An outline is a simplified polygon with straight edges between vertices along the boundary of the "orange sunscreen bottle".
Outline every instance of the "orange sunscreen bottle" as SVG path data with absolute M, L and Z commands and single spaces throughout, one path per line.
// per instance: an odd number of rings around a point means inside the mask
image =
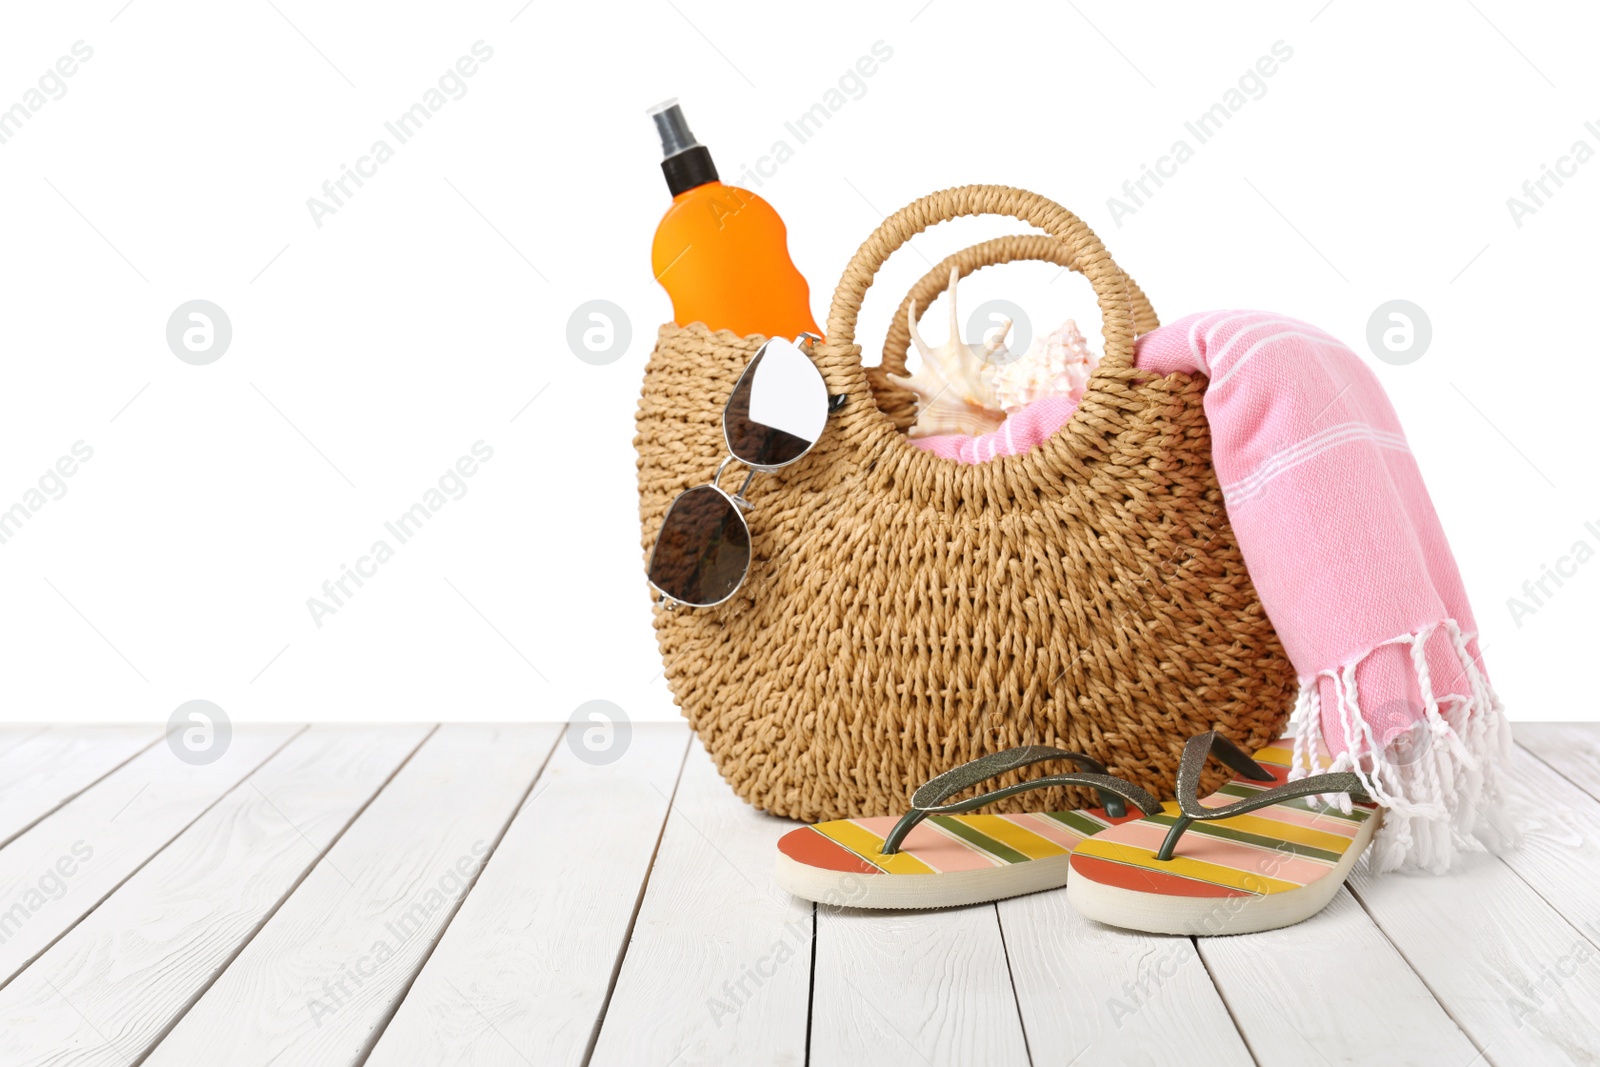
M 708 150 L 695 140 L 675 99 L 649 109 L 663 143 L 663 171 L 674 200 L 655 232 L 652 255 L 654 273 L 672 299 L 675 321 L 680 324 L 699 322 L 714 330 L 728 329 L 739 335 L 793 338 L 804 332 L 821 334 L 810 313 L 808 284 L 788 256 L 785 223 L 765 200 L 746 190 L 721 183 Z

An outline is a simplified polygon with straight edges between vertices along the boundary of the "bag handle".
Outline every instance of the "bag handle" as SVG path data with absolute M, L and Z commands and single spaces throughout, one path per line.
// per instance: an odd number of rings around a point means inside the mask
M 984 214 L 1005 215 L 1033 225 L 1064 245 L 1075 269 L 1084 274 L 1095 290 L 1103 321 L 1104 354 L 1101 365 L 1111 370 L 1132 368 L 1135 327 L 1133 284 L 1120 270 L 1093 231 L 1074 214 L 1046 198 L 1021 189 L 992 185 L 968 185 L 936 192 L 918 200 L 888 217 L 861 245 L 846 268 L 837 287 L 828 318 L 827 331 L 829 344 L 853 347 L 856 322 L 867 289 L 888 256 L 905 244 L 910 238 L 936 224 L 959 217 Z
M 1050 262 L 1072 270 L 1079 268 L 1065 242 L 1043 234 L 999 236 L 969 247 L 946 257 L 913 286 L 898 308 L 886 336 L 881 365 L 885 371 L 902 377 L 906 375 L 906 362 L 910 347 L 908 315 L 914 301 L 919 310 L 919 318 L 948 286 L 950 269 L 955 267 L 961 279 L 985 267 L 1020 261 Z M 1132 296 L 1136 334 L 1141 335 L 1159 327 L 1159 320 L 1145 294 L 1130 277 L 1126 281 Z

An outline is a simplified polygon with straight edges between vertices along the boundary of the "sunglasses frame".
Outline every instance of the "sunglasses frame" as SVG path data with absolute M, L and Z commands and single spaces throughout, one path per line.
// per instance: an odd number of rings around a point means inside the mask
M 811 451 L 821 439 L 821 431 L 799 454 L 779 464 L 769 465 L 749 463 L 737 457 L 728 433 L 728 414 L 736 394 L 745 377 L 775 340 L 788 340 L 781 338 L 772 338 L 762 344 L 741 373 L 724 406 L 721 421 L 723 438 L 728 457 L 718 469 L 719 473 L 729 460 L 736 460 L 753 472 L 771 473 L 797 462 Z M 806 355 L 815 370 L 814 355 L 815 344 L 823 339 L 805 331 L 789 342 Z M 835 399 L 831 394 L 828 398 L 828 413 L 831 414 L 835 407 Z M 749 479 L 734 498 L 736 502 L 749 483 Z M 817 375 L 821 380 L 821 372 L 817 369 Z
M 726 455 L 718 465 L 710 481 L 684 489 L 674 497 L 665 514 L 652 547 L 646 570 L 647 581 L 667 610 L 675 610 L 680 606 L 695 608 L 713 608 L 733 598 L 743 585 L 749 574 L 751 558 L 747 557 L 742 574 L 727 595 L 717 601 L 706 603 L 692 603 L 679 600 L 655 584 L 650 575 L 661 539 L 673 510 L 685 495 L 706 488 L 711 488 L 723 496 L 730 504 L 744 531 L 747 544 L 751 542 L 751 531 L 743 514 L 754 506 L 743 496 L 758 473 L 774 473 L 799 461 L 813 449 L 822 436 L 821 432 L 797 455 L 779 464 L 765 465 L 746 463 L 735 454 L 728 430 L 728 413 L 740 383 L 774 340 L 788 340 L 783 338 L 769 338 L 753 356 L 739 377 L 724 406 L 721 422 Z M 728 465 L 739 461 L 746 469 L 746 476 L 738 490 L 731 495 L 720 486 L 720 480 Z M 814 362 L 814 346 L 823 338 L 808 332 L 802 332 L 790 342 Z M 827 415 L 831 415 L 841 407 L 846 398 L 844 394 L 829 394 L 827 398 Z

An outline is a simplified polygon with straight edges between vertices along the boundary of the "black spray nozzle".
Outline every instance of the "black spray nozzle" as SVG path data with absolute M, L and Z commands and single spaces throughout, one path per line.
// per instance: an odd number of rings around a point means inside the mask
M 671 98 L 647 110 L 661 139 L 663 156 L 662 167 L 672 194 L 676 196 L 687 190 L 718 180 L 718 175 L 708 150 L 698 142 L 689 127 L 676 98 Z

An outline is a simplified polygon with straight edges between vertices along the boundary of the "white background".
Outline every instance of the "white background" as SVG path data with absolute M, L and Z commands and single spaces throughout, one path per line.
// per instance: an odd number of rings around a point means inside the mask
M 1322 325 L 1364 353 L 1368 315 L 1391 298 L 1415 300 L 1433 320 L 1432 348 L 1407 367 L 1372 362 L 1402 415 L 1474 599 L 1491 671 L 1513 718 L 1590 718 L 1600 561 L 1587 564 L 1519 627 L 1506 603 L 1581 538 L 1600 548 L 1591 412 L 1600 160 L 1586 165 L 1519 229 L 1505 202 L 1600 121 L 1590 10 L 1486 0 L 1429 3 L 1109 4 L 810 3 L 785 14 L 753 3 L 317 5 L 298 0 L 101 0 L 85 5 L 9 5 L 0 20 L 0 107 L 10 107 L 80 39 L 94 55 L 1 149 L 0 509 L 14 504 L 79 439 L 95 454 L 0 550 L 1 717 L 25 720 L 162 720 L 182 700 L 214 700 L 236 720 L 566 718 L 579 702 L 605 697 L 642 720 L 674 715 L 656 657 L 640 561 L 631 438 L 635 398 L 655 328 L 671 310 L 648 270 L 651 234 L 668 200 L 645 107 L 675 94 L 730 182 L 782 138 L 796 153 L 758 189 L 784 216 L 820 322 L 841 267 L 884 214 L 933 189 L 977 180 L 1029 187 L 1075 209 L 1094 227 L 1168 320 L 1215 307 L 1266 307 Z M 305 605 L 481 439 L 495 454 L 430 524 L 319 629 Z M 1294 56 L 1146 205 L 1117 225 L 1107 203 L 1281 39 Z M 494 57 L 320 229 L 305 202 L 358 157 L 480 39 Z M 1019 265 L 965 283 L 963 304 L 1001 295 L 1024 305 L 1044 330 L 1070 314 L 1098 328 L 1085 282 Z M 1009 227 L 988 219 L 940 227 L 884 271 L 862 317 L 869 353 L 905 288 L 938 256 Z M 232 347 L 209 367 L 180 363 L 164 341 L 167 316 L 196 297 L 217 302 L 232 318 Z M 592 298 L 625 308 L 634 340 L 617 363 L 591 367 L 567 348 L 568 315 Z M 799 146 L 783 125 L 819 102 L 878 40 L 893 52 L 813 139 Z

